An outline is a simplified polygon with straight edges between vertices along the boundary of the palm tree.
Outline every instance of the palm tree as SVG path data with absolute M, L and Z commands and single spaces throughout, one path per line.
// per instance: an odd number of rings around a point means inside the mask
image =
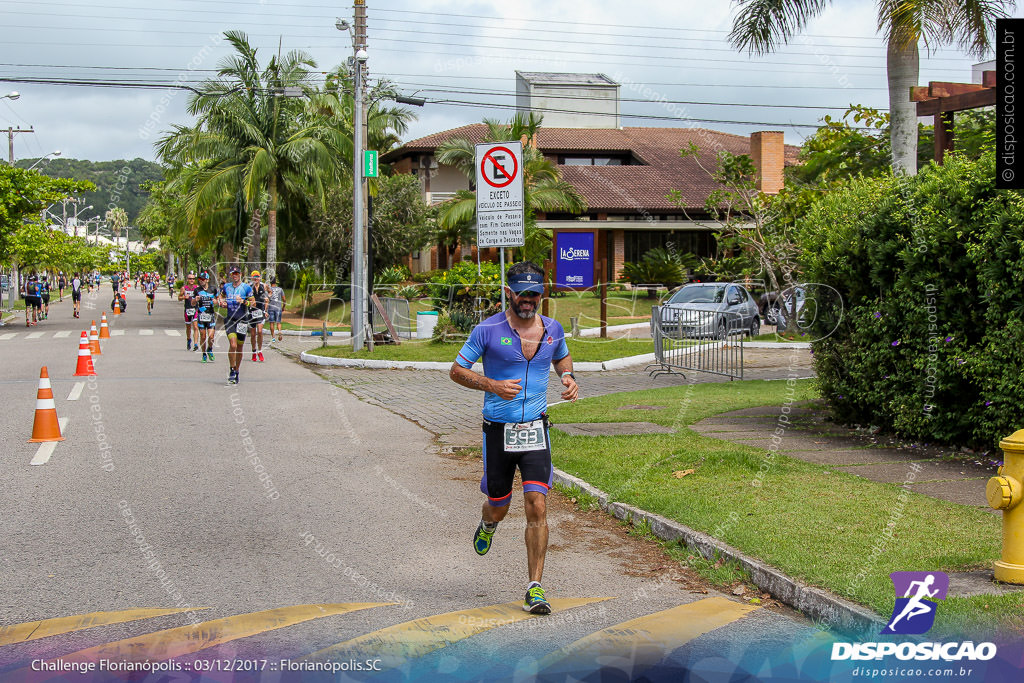
M 556 164 L 545 157 L 536 147 L 536 135 L 542 121 L 541 115 L 531 112 L 516 114 L 508 124 L 488 119 L 483 120 L 488 129 L 484 142 L 523 141 L 523 172 L 526 245 L 518 250 L 518 258 L 528 258 L 544 251 L 545 247 L 550 244 L 550 237 L 536 226 L 535 211 L 581 213 L 586 210 L 586 203 L 575 187 L 561 179 Z M 443 235 L 465 235 L 470 231 L 475 219 L 476 205 L 475 192 L 460 189 L 452 199 L 441 205 L 438 216 L 438 224 Z M 475 145 L 465 138 L 455 138 L 440 145 L 437 150 L 438 163 L 456 167 L 474 183 L 476 178 L 475 165 Z
M 118 240 L 121 229 L 126 227 L 128 222 L 127 213 L 123 208 L 116 207 L 105 212 L 105 218 L 115 237 L 115 248 L 119 246 Z M 127 243 L 127 232 L 126 234 L 126 245 Z
M 281 96 L 297 87 L 306 95 L 312 94 L 311 69 L 317 66 L 310 56 L 300 50 L 273 57 L 261 72 L 256 49 L 251 47 L 244 32 L 230 31 L 224 34 L 236 53 L 221 62 L 216 79 L 207 80 L 189 100 L 188 111 L 199 119 L 194 127 L 177 126 L 156 144 L 159 158 L 184 170 L 175 180 L 186 185 L 186 216 L 193 232 L 220 215 L 235 211 L 236 197 L 240 197 L 247 213 L 267 216 L 267 263 L 274 264 L 277 258 L 277 214 L 283 199 L 311 195 L 322 200 L 324 185 L 336 176 L 339 166 L 338 151 L 346 146 L 341 131 L 311 110 L 304 99 Z M 260 234 L 249 237 L 259 242 Z
M 916 104 L 909 99 L 910 87 L 918 85 L 919 73 L 918 43 L 923 39 L 926 46 L 956 43 L 964 51 L 980 58 L 992 48 L 990 39 L 997 18 L 1005 17 L 1014 4 L 1013 0 L 877 0 L 878 30 L 884 33 L 887 43 L 887 73 L 889 94 L 890 136 L 894 171 L 914 175 L 917 169 L 917 125 Z M 764 54 L 787 42 L 825 9 L 830 0 L 736 0 L 741 9 L 735 19 L 729 38 L 733 46 L 753 54 Z

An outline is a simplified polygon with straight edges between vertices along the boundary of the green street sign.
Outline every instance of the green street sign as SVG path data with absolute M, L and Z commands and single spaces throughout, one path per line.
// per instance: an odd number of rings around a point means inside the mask
M 372 178 L 378 177 L 379 173 L 378 162 L 378 151 L 370 150 L 364 150 L 363 167 L 363 177 Z

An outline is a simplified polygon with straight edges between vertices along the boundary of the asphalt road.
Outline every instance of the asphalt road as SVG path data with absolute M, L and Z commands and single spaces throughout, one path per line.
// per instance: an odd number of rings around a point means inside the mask
M 480 515 L 479 461 L 441 455 L 431 435 L 413 422 L 356 398 L 282 355 L 265 351 L 266 363 L 243 361 L 239 386 L 227 386 L 226 342 L 221 335 L 213 365 L 186 351 L 180 305 L 161 293 L 149 317 L 141 293 L 130 291 L 127 314 L 109 320 L 114 336 L 103 342 L 95 379 L 74 377 L 79 333 L 110 304 L 111 290 L 105 283 L 99 294 L 85 294 L 81 320 L 71 319 L 70 299 L 51 305 L 51 318 L 30 329 L 14 324 L 0 328 L 0 436 L 4 482 L 0 505 L 3 534 L 0 576 L 0 679 L 17 680 L 33 660 L 99 661 L 159 660 L 171 655 L 193 669 L 228 658 L 323 661 L 348 661 L 357 654 L 390 669 L 376 678 L 463 680 L 579 676 L 603 666 L 658 678 L 684 665 L 714 681 L 732 671 L 742 656 L 756 668 L 816 632 L 799 616 L 784 609 L 751 607 L 671 568 L 652 544 L 632 538 L 602 514 L 576 512 L 557 495 L 551 501 L 551 545 L 543 583 L 556 609 L 549 617 L 527 617 L 519 608 L 526 585 L 521 494 L 486 558 L 474 555 L 470 540 Z M 45 464 L 30 465 L 41 447 L 29 443 L 40 366 L 46 365 L 51 378 L 58 414 L 68 425 Z

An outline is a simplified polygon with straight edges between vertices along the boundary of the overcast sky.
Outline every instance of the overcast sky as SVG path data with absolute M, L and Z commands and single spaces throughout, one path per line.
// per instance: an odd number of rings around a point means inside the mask
M 372 78 L 391 78 L 405 94 L 428 98 L 406 139 L 494 117 L 507 119 L 509 112 L 488 105 L 514 103 L 514 71 L 600 72 L 621 82 L 623 126 L 697 126 L 744 134 L 757 130 L 785 130 L 787 142 L 798 144 L 824 115 L 838 116 L 851 103 L 887 108 L 884 43 L 875 33 L 874 1 L 838 0 L 798 39 L 772 56 L 749 59 L 731 49 L 725 39 L 735 10 L 726 0 L 642 0 L 624 3 L 607 0 L 521 0 L 514 2 L 451 0 L 367 0 L 369 20 L 369 67 Z M 0 82 L 0 96 L 15 89 L 22 94 L 18 101 L 0 100 L 0 127 L 34 127 L 36 133 L 15 135 L 15 157 L 36 157 L 60 149 L 64 157 L 103 160 L 140 157 L 154 159 L 153 141 L 172 124 L 191 122 L 185 111 L 188 92 L 166 89 L 165 84 L 201 81 L 229 51 L 219 39 L 223 30 L 244 30 L 265 59 L 278 48 L 306 50 L 325 71 L 341 63 L 351 52 L 350 38 L 335 28 L 335 17 L 352 18 L 352 7 L 315 0 L 175 0 L 167 2 L 117 0 L 65 1 L 4 0 L 0 12 L 4 46 L 0 78 L 142 83 L 158 86 L 147 89 L 103 86 Z M 972 60 L 952 47 L 922 54 L 921 80 L 970 81 Z M 662 100 L 708 104 L 666 104 Z M 439 100 L 481 103 L 476 106 Z

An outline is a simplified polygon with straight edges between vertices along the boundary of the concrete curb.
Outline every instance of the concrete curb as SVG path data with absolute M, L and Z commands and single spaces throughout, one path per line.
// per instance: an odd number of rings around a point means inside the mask
M 843 633 L 871 640 L 884 628 L 886 623 L 870 610 L 821 589 L 806 585 L 751 557 L 715 538 L 658 515 L 622 503 L 611 501 L 609 495 L 586 482 L 554 467 L 554 483 L 576 488 L 598 499 L 600 507 L 617 518 L 629 521 L 634 524 L 646 520 L 655 536 L 664 540 L 681 541 L 707 558 L 722 557 L 738 562 L 749 574 L 755 586 L 816 621 L 823 622 Z
M 646 329 L 650 328 L 650 321 L 647 322 L 607 326 L 607 332 L 612 333 L 612 332 L 625 331 L 635 329 Z M 598 325 L 598 327 L 582 328 L 580 331 L 580 337 L 599 337 L 601 329 Z
M 445 362 L 413 361 L 361 359 L 326 357 L 305 351 L 300 353 L 299 358 L 302 362 L 314 365 L 371 369 L 449 370 L 451 363 Z M 579 362 L 574 364 L 574 372 L 596 372 L 620 369 L 654 363 L 654 353 L 614 359 L 603 362 Z M 478 363 L 473 366 L 478 371 L 482 371 L 482 365 Z M 552 366 L 551 373 L 555 372 Z

